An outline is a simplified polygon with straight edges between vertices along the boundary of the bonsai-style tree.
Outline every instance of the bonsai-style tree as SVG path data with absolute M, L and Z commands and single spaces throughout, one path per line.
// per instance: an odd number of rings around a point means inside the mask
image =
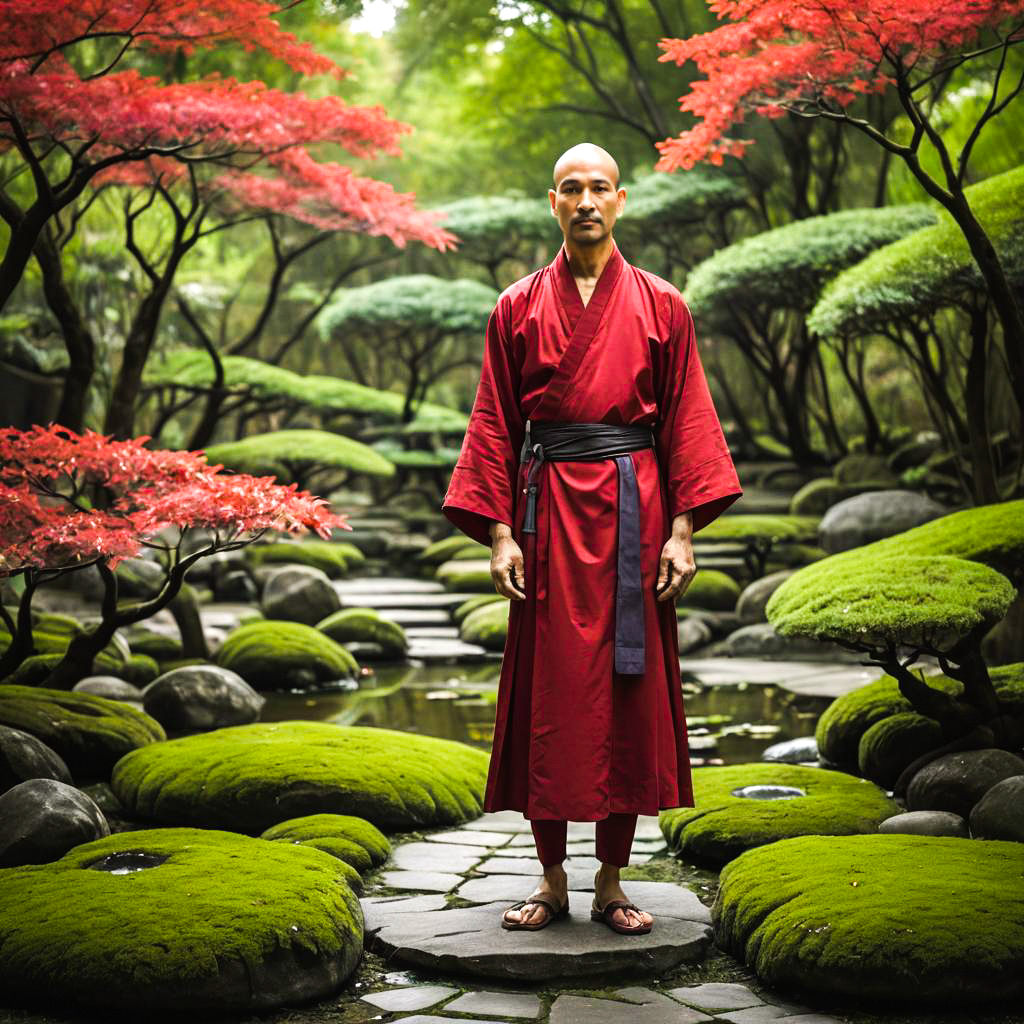
M 297 533 L 312 529 L 326 539 L 334 527 L 348 528 L 344 517 L 329 512 L 326 502 L 292 486 L 280 486 L 271 479 L 225 473 L 199 453 L 146 449 L 146 437 L 120 442 L 89 431 L 80 435 L 56 425 L 22 431 L 0 430 L 0 578 L 21 577 L 23 588 L 16 617 L 0 604 L 0 617 L 12 640 L 0 661 L 0 677 L 8 674 L 32 654 L 32 599 L 40 584 L 95 565 L 104 584 L 100 624 L 71 638 L 65 655 L 45 682 L 48 686 L 68 689 L 91 670 L 94 657 L 109 644 L 117 629 L 146 619 L 162 609 L 179 593 L 189 568 L 206 555 L 242 547 L 269 531 Z M 117 563 L 145 548 L 158 553 L 165 581 L 154 596 L 134 604 L 119 604 Z
M 1024 24 L 1019 0 L 994 0 L 936 5 L 929 0 L 821 0 L 813 4 L 794 4 L 784 0 L 711 0 L 711 9 L 729 21 L 716 29 L 684 39 L 664 39 L 662 61 L 693 62 L 705 77 L 692 83 L 680 106 L 698 119 L 696 126 L 659 144 L 663 171 L 707 161 L 721 164 L 725 155 L 740 156 L 750 140 L 728 134 L 751 113 L 774 119 L 790 115 L 826 120 L 859 132 L 905 164 L 924 191 L 943 206 L 966 240 L 1002 329 L 1009 375 L 1019 408 L 1024 412 L 1024 318 L 1006 268 L 965 189 L 971 155 L 983 129 L 1018 97 L 1024 85 L 1024 76 L 1009 58 L 1011 48 L 1024 42 Z M 937 118 L 939 101 L 951 81 L 962 81 L 962 75 L 973 75 L 972 84 L 988 95 L 957 153 L 950 150 Z M 896 97 L 906 120 L 887 127 L 854 103 L 861 97 L 888 92 Z M 937 159 L 938 171 L 929 171 L 929 159 Z
M 840 345 L 856 344 L 869 336 L 880 336 L 896 347 L 908 361 L 927 399 L 930 415 L 959 467 L 964 492 L 980 504 L 997 501 L 1021 486 L 1019 461 L 1009 459 L 999 466 L 991 435 L 1000 428 L 1020 437 L 1020 416 L 1014 417 L 1004 374 L 999 371 L 998 334 L 993 325 L 992 306 L 985 283 L 963 235 L 950 216 L 944 213 L 939 222 L 882 248 L 837 276 L 826 288 L 806 320 L 811 331 Z M 1024 283 L 1024 168 L 1017 168 L 965 189 L 965 193 L 995 246 L 1010 281 L 1019 290 Z
M 826 460 L 813 441 L 811 417 L 831 454 L 845 454 L 846 447 L 834 411 L 818 339 L 810 333 L 805 319 L 827 281 L 874 250 L 935 221 L 935 214 L 923 205 L 876 209 L 850 210 L 802 220 L 745 239 L 720 250 L 696 267 L 687 278 L 685 295 L 700 329 L 729 340 L 741 353 L 755 381 L 752 391 L 763 397 L 765 422 L 769 433 L 788 448 L 800 465 L 812 465 Z M 865 422 L 865 439 L 869 452 L 879 447 L 882 432 L 868 394 L 862 361 L 839 359 L 841 367 Z M 715 371 L 715 379 L 727 401 L 731 415 L 752 440 L 753 430 L 749 423 L 749 397 L 738 397 L 726 376 Z

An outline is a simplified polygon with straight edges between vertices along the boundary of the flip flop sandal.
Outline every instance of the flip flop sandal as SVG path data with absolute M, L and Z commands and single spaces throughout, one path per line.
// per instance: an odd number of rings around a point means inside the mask
M 643 924 L 633 927 L 622 926 L 612 918 L 616 909 L 630 909 L 640 913 L 640 908 L 626 900 L 615 899 L 608 902 L 603 909 L 598 909 L 595 901 L 591 909 L 591 920 L 601 921 L 614 931 L 623 934 L 644 934 L 651 931 L 653 924 Z
M 539 930 L 545 927 L 554 920 L 568 915 L 569 909 L 568 901 L 557 909 L 550 901 L 540 896 L 534 896 L 518 902 L 507 908 L 505 914 L 510 910 L 518 910 L 532 904 L 541 904 L 547 908 L 547 916 L 539 923 L 526 923 L 507 920 L 503 915 L 501 923 L 502 927 L 507 930 Z

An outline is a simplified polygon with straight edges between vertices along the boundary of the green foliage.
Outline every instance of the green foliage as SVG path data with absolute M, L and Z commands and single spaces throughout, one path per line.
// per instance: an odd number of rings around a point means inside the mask
M 330 814 L 317 814 L 285 821 L 266 830 L 260 837 L 265 840 L 291 843 L 322 849 L 363 873 L 384 862 L 390 853 L 390 843 L 384 834 L 372 824 L 364 819 L 350 815 Z
M 321 313 L 316 321 L 322 340 L 327 341 L 338 333 L 434 331 L 447 335 L 464 333 L 477 334 L 483 331 L 497 299 L 497 291 L 474 280 L 449 280 L 428 275 L 409 275 L 389 278 L 360 287 L 342 290 Z
M 1022 996 L 1024 975 L 1016 968 L 1024 958 L 1024 887 L 1007 882 L 1024 876 L 1024 844 L 902 835 L 864 835 L 837 838 L 814 836 L 794 838 L 743 854 L 724 869 L 712 914 L 717 944 L 755 969 L 761 981 L 769 986 L 893 1002 L 985 1002 Z
M 805 834 L 834 836 L 876 831 L 878 823 L 899 811 L 899 806 L 873 784 L 843 773 L 806 766 L 757 763 L 693 769 L 695 806 L 662 810 L 658 823 L 671 849 L 686 859 L 719 866 L 750 848 Z M 807 795 L 790 799 L 764 800 L 732 795 L 734 790 L 751 785 L 773 785 L 799 788 Z
M 141 751 L 120 760 L 111 780 L 112 789 L 133 818 L 259 833 L 278 823 L 302 815 L 325 813 L 358 815 L 384 830 L 407 830 L 422 826 L 460 823 L 480 815 L 488 763 L 487 753 L 454 741 L 372 727 L 339 726 L 332 723 L 288 722 L 233 727 L 153 745 L 150 756 Z
M 11 997 L 60 999 L 64 1003 L 124 1007 L 132 1010 L 222 1006 L 230 986 L 222 975 L 257 978 L 259 965 L 294 949 L 300 964 L 311 955 L 336 959 L 344 976 L 354 969 L 362 951 L 362 912 L 335 859 L 315 850 L 252 839 L 222 831 L 185 829 L 155 829 L 127 832 L 77 846 L 56 863 L 0 869 L 0 987 Z M 148 853 L 164 860 L 155 866 L 123 875 L 91 867 L 104 858 L 121 853 Z
M 503 652 L 507 636 L 510 610 L 508 601 L 502 600 L 498 602 L 487 602 L 469 612 L 462 621 L 460 627 L 460 638 L 465 642 L 479 645 L 488 650 Z
M 835 641 L 865 651 L 905 645 L 946 652 L 971 631 L 987 631 L 1004 616 L 1016 593 L 1011 583 L 999 573 L 983 565 L 947 556 L 899 556 L 883 558 L 864 556 L 857 559 L 825 559 L 811 567 L 817 571 L 808 578 L 804 571 L 794 574 L 775 591 L 766 608 L 767 618 L 783 636 Z
M 742 589 L 727 573 L 716 570 L 700 569 L 678 602 L 680 605 L 716 611 L 734 611 Z
M 935 221 L 936 216 L 926 205 L 911 206 L 850 210 L 803 219 L 737 242 L 719 251 L 693 269 L 687 280 L 685 296 L 695 316 L 707 323 L 730 319 L 737 310 L 765 306 L 774 309 L 781 307 L 809 311 L 824 284 L 842 270 L 859 262 L 869 253 Z
M 952 304 L 966 293 L 985 290 L 985 285 L 962 232 L 948 213 L 942 212 L 936 225 L 924 228 L 877 251 L 836 278 L 826 289 L 808 317 L 808 326 L 821 336 L 864 335 L 913 315 L 929 313 Z M 1024 167 L 1019 167 L 966 188 L 966 195 L 973 211 L 993 243 L 1012 284 L 1024 284 Z
M 88 778 L 105 778 L 117 761 L 129 751 L 166 738 L 163 728 L 155 719 L 125 703 L 88 694 L 17 685 L 2 685 L 0 689 L 0 724 L 25 731 L 43 741 L 63 758 L 73 775 Z
M 379 644 L 385 657 L 403 657 L 408 647 L 408 640 L 401 626 L 380 616 L 376 609 L 365 607 L 361 608 L 353 607 L 337 611 L 316 624 L 316 629 L 340 644 L 363 642 Z
M 256 475 L 274 475 L 282 482 L 293 482 L 318 469 L 328 468 L 385 477 L 392 476 L 395 472 L 393 464 L 371 448 L 350 438 L 320 430 L 284 430 L 263 434 L 252 435 L 241 440 L 212 446 L 207 451 L 209 462 L 222 465 L 234 471 Z
M 282 689 L 306 686 L 356 676 L 359 666 L 350 653 L 323 633 L 312 627 L 299 623 L 274 620 L 260 620 L 240 627 L 230 634 L 218 652 L 216 660 L 218 664 L 237 673 L 255 688 Z
M 296 564 L 312 566 L 321 570 L 331 579 L 342 577 L 348 570 L 349 556 L 339 545 L 329 541 L 304 540 L 295 542 L 285 541 L 252 545 L 247 550 L 247 556 L 254 565 L 277 564 Z

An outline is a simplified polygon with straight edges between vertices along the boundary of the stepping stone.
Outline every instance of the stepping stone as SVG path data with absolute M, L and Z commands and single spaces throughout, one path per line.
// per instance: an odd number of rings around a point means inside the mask
M 391 888 L 410 890 L 422 892 L 448 892 L 460 884 L 463 880 L 460 875 L 442 872 L 411 870 L 384 871 L 381 877 L 381 884 Z
M 698 1011 L 683 1007 L 671 1000 L 664 999 L 658 993 L 650 992 L 652 998 L 649 1002 L 640 1004 L 603 998 L 584 997 L 567 994 L 558 996 L 552 1005 L 549 1017 L 549 1024 L 621 1024 L 624 1020 L 634 1024 L 694 1024 L 715 1019 Z M 630 942 L 640 937 L 631 937 Z
M 667 994 L 690 1006 L 705 1010 L 742 1009 L 762 1005 L 763 1001 L 754 994 L 747 986 L 727 983 L 708 983 L 695 986 L 686 986 L 667 990 Z
M 470 907 L 402 913 L 392 906 L 381 914 L 375 901 L 362 899 L 366 923 L 366 948 L 396 962 L 447 974 L 529 981 L 613 974 L 660 974 L 681 964 L 694 962 L 706 955 L 713 941 L 705 907 L 693 908 L 703 921 L 674 915 L 685 905 L 687 891 L 665 883 L 646 883 L 675 891 L 675 906 L 648 899 L 646 908 L 659 919 L 650 933 L 625 938 L 589 920 L 590 893 L 570 892 L 570 905 L 580 908 L 571 915 L 537 932 L 507 931 L 501 927 L 501 916 L 510 903 L 506 900 Z M 674 1024 L 678 1024 L 690 1012 L 676 1003 Z M 622 1012 L 621 1004 L 611 1008 Z
M 408 842 L 395 847 L 391 853 L 391 860 L 395 868 L 407 871 L 417 871 L 453 873 L 468 872 L 486 853 L 478 847 L 453 844 L 440 844 L 424 842 Z
M 477 991 L 466 993 L 445 1006 L 445 1012 L 453 1011 L 461 1013 L 477 1013 L 494 1016 L 524 1018 L 537 1018 L 541 1012 L 541 1003 L 538 996 L 526 993 L 511 993 L 492 991 Z
M 474 831 L 462 829 L 449 831 L 437 833 L 423 837 L 426 841 L 453 844 L 464 844 L 488 848 L 505 846 L 509 841 L 508 833 Z M 532 836 L 530 841 L 532 846 Z
M 362 999 L 381 1009 L 391 1012 L 418 1010 L 432 1006 L 446 998 L 457 993 L 458 989 L 445 986 L 431 985 L 421 985 L 413 987 L 383 991 L 364 995 Z

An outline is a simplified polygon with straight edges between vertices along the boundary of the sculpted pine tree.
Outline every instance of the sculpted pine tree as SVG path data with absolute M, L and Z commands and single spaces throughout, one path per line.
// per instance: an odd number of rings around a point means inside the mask
M 705 160 L 720 165 L 726 155 L 740 156 L 751 140 L 729 134 L 750 113 L 774 119 L 788 113 L 808 118 L 819 118 L 850 126 L 904 162 L 924 190 L 948 211 L 967 240 L 1001 324 L 1009 373 L 1018 406 L 1024 412 L 1024 318 L 999 255 L 965 194 L 969 160 L 982 129 L 1018 97 L 1024 85 L 1024 74 L 1007 66 L 1010 48 L 1024 42 L 1024 15 L 1019 0 L 954 0 L 937 5 L 929 0 L 826 0 L 809 5 L 774 0 L 711 0 L 711 10 L 730 21 L 709 32 L 682 39 L 663 39 L 663 61 L 694 62 L 705 77 L 692 83 L 680 106 L 699 120 L 695 127 L 659 144 L 662 171 L 686 168 Z M 967 65 L 989 97 L 958 154 L 951 151 L 934 119 L 936 105 L 954 72 Z M 894 91 L 911 130 L 906 141 L 851 109 L 857 98 Z M 941 171 L 934 177 L 921 162 L 927 146 L 938 156 Z

